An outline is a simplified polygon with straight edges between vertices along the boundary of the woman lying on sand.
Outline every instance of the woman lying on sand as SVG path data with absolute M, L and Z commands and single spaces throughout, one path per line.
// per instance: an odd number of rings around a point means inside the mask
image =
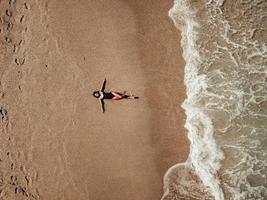
M 112 91 L 108 92 L 105 92 L 106 79 L 104 79 L 102 86 L 100 90 L 101 91 L 94 91 L 93 94 L 94 97 L 99 99 L 101 104 L 102 111 L 104 114 L 105 110 L 104 101 L 106 99 L 116 100 L 129 99 L 136 99 L 140 98 L 132 95 L 127 95 L 125 91 L 122 95 L 122 93 Z

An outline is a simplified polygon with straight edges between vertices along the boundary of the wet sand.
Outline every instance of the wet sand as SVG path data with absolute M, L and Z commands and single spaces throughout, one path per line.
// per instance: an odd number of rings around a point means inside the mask
M 183 83 L 183 62 L 180 45 L 180 34 L 174 27 L 168 15 L 168 11 L 173 2 L 156 0 L 152 2 L 119 0 L 105 1 L 68 0 L 63 2 L 54 0 L 41 2 L 28 1 L 26 5 L 21 3 L 3 3 L 3 15 L 6 8 L 14 13 L 8 18 L 15 25 L 11 31 L 1 32 L 1 51 L 5 51 L 5 59 L 1 60 L 5 67 L 1 71 L 1 91 L 5 94 L 1 99 L 1 105 L 7 113 L 1 125 L 3 132 L 0 139 L 6 143 L 1 152 L 3 163 L 1 169 L 3 184 L 7 189 L 3 190 L 7 198 L 20 199 L 31 197 L 37 199 L 50 199 L 141 200 L 160 199 L 163 192 L 162 178 L 167 169 L 176 163 L 187 159 L 189 146 L 184 128 L 185 116 L 180 106 L 185 97 L 185 89 Z M 141 98 L 137 100 L 106 101 L 106 113 L 102 114 L 98 100 L 92 97 L 92 92 L 99 88 L 105 76 L 107 80 L 107 90 L 129 91 Z M 16 176 L 15 184 L 9 184 L 11 176 Z M 2 22 L 2 27 L 7 29 L 7 22 Z M 4 41 L 7 36 L 11 38 L 12 42 Z M 14 45 L 19 47 L 14 53 Z M 22 15 L 26 16 L 21 20 Z

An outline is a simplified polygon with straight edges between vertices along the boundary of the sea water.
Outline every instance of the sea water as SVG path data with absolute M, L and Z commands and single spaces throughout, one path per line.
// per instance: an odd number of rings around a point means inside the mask
M 187 90 L 187 97 L 182 106 L 186 112 L 187 118 L 185 126 L 188 131 L 188 137 L 191 143 L 190 148 L 190 155 L 185 163 L 178 164 L 169 169 L 164 178 L 164 193 L 162 200 L 182 199 L 187 200 L 201 199 L 232 200 L 262 200 L 267 199 L 267 84 L 267 0 L 176 0 L 173 7 L 169 10 L 169 15 L 177 28 L 181 31 L 182 39 L 183 56 L 186 62 L 185 71 L 185 83 Z

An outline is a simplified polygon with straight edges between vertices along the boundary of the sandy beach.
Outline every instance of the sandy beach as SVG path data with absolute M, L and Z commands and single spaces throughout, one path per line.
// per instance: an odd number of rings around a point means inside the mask
M 2 199 L 19 199 L 112 200 L 149 200 L 160 199 L 163 193 L 163 176 L 168 168 L 187 159 L 189 150 L 189 144 L 184 126 L 185 114 L 180 106 L 185 98 L 185 88 L 183 82 L 183 71 L 184 63 L 180 46 L 180 34 L 168 16 L 168 11 L 172 5 L 173 1 L 143 1 L 117 0 L 105 1 L 67 0 L 63 2 L 52 0 L 48 1 L 4 2 L 0 0 L 1 12 L 1 53 L 0 57 L 1 95 L 0 103 L 2 120 L 1 125 L 0 195 Z M 106 113 L 102 113 L 98 100 L 92 96 L 92 92 L 99 89 L 105 77 L 107 81 L 106 90 L 128 91 L 141 98 L 137 100 L 106 101 Z

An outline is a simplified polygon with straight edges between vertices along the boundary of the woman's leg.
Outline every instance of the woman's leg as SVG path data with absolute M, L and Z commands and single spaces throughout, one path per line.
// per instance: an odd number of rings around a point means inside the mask
M 128 99 L 135 99 L 139 98 L 132 95 L 130 96 L 125 94 L 125 91 L 124 94 L 122 94 L 118 92 L 113 92 L 111 93 L 115 96 L 111 99 L 115 100 Z
M 116 92 L 112 92 L 112 93 L 114 97 L 111 99 L 116 100 L 120 100 L 124 98 L 123 94 Z

